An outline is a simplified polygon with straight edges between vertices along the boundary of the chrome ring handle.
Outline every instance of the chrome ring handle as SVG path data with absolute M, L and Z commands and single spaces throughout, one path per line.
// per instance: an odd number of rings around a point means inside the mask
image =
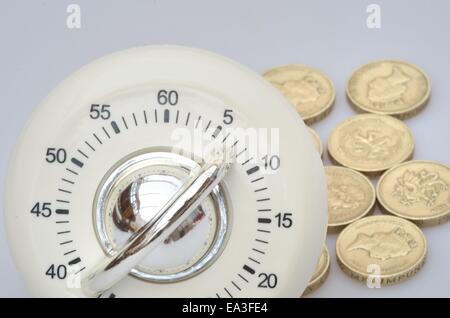
M 192 172 L 192 175 L 160 210 L 153 219 L 143 226 L 129 238 L 125 244 L 112 256 L 105 256 L 82 280 L 82 288 L 85 294 L 92 297 L 100 295 L 120 281 L 137 265 L 157 246 L 163 241 L 181 224 L 224 178 L 231 165 L 225 156 L 217 156 L 198 170 Z

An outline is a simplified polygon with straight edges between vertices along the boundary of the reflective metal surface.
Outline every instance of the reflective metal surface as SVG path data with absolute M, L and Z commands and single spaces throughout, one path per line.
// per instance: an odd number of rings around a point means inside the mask
M 97 233 L 102 244 L 107 247 L 110 254 L 88 273 L 82 282 L 85 293 L 92 296 L 97 295 L 114 285 L 130 272 L 138 276 L 135 267 L 153 250 L 164 241 L 177 239 L 180 234 L 177 229 L 185 223 L 196 209 L 198 211 L 193 215 L 201 215 L 201 209 L 197 208 L 205 199 L 211 193 L 220 199 L 214 201 L 218 204 L 220 224 L 214 244 L 205 256 L 180 276 L 180 272 L 164 278 L 168 281 L 185 278 L 204 268 L 206 264 L 216 257 L 223 246 L 223 241 L 226 235 L 227 224 L 226 207 L 218 185 L 225 175 L 230 165 L 222 156 L 217 156 L 201 168 L 197 167 L 190 171 L 190 176 L 165 205 L 130 237 L 123 246 L 118 249 L 114 249 L 105 231 L 101 230 Z M 186 165 L 189 159 L 176 155 L 165 153 L 149 153 L 132 158 L 112 173 L 105 182 L 97 198 L 97 211 L 103 211 L 108 204 L 109 196 L 113 187 L 117 184 L 117 180 L 122 180 L 130 174 L 130 170 L 148 167 L 150 158 L 155 163 L 173 164 L 175 158 L 178 165 L 183 169 L 190 169 Z M 126 228 L 136 229 L 136 209 L 139 209 L 139 199 L 136 195 L 139 187 L 145 179 L 141 177 L 140 181 L 131 183 L 122 191 L 114 208 L 114 223 Z M 99 224 L 100 229 L 105 228 L 105 219 L 96 214 L 95 222 Z M 145 279 L 148 272 L 141 277 Z

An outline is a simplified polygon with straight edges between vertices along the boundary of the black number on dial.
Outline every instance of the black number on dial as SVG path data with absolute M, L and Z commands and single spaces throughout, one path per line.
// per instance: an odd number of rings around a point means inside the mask
M 110 105 L 106 105 L 92 104 L 90 110 L 90 118 L 95 119 L 93 120 L 100 119 L 106 120 L 109 119 L 111 116 L 110 108 L 111 106 Z
M 268 288 L 272 289 L 276 287 L 277 285 L 278 279 L 276 275 L 277 274 L 270 273 L 272 274 L 263 273 L 261 273 L 257 276 L 262 279 L 258 285 L 259 288 Z
M 226 109 L 224 112 L 224 116 L 223 123 L 227 125 L 229 125 L 233 123 L 234 119 L 232 114 L 233 112 L 234 111 L 230 109 Z
M 43 216 L 41 217 L 47 218 L 51 216 L 52 212 L 51 207 L 51 203 L 47 202 L 41 202 L 43 203 L 37 202 L 33 207 L 30 212 L 31 214 L 35 214 L 36 217 Z
M 168 104 L 173 106 L 177 104 L 178 102 L 179 96 L 177 91 L 171 90 L 161 90 L 158 92 L 157 99 L 157 100 L 160 105 L 164 105 Z
M 49 163 L 59 163 L 61 164 L 65 162 L 67 158 L 67 154 L 65 149 L 61 148 L 48 148 L 47 150 L 46 157 L 46 161 Z
M 264 166 L 266 170 L 270 169 L 272 170 L 276 170 L 280 167 L 281 161 L 280 157 L 276 155 L 270 156 L 267 155 L 262 158 L 264 161 Z
M 277 223 L 278 227 L 289 228 L 293 225 L 292 217 L 292 213 L 279 213 L 274 217 L 277 219 Z
M 45 274 L 46 275 L 50 277 L 52 279 L 58 279 L 62 280 L 66 278 L 67 274 L 67 269 L 65 265 L 58 265 L 52 264 L 47 270 Z

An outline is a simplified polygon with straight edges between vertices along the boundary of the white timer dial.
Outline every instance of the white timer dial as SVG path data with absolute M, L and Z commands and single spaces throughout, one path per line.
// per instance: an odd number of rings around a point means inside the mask
M 74 297 L 98 296 L 107 297 L 298 297 L 306 286 L 318 260 L 325 235 L 327 219 L 325 182 L 322 165 L 304 125 L 284 98 L 258 75 L 226 58 L 200 50 L 171 46 L 150 46 L 117 53 L 98 60 L 76 72 L 53 91 L 36 111 L 22 134 L 11 161 L 6 190 L 6 213 L 8 236 L 15 261 L 32 292 L 37 296 Z M 205 147 L 217 144 L 231 160 L 209 157 Z M 258 148 L 249 136 L 258 136 Z M 259 137 L 269 130 L 268 139 Z

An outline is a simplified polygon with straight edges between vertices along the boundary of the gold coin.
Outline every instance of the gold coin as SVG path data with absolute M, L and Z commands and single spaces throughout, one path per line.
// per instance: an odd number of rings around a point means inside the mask
M 450 220 L 450 168 L 443 164 L 430 161 L 410 161 L 394 167 L 387 171 L 380 179 L 377 186 L 377 195 L 378 201 L 385 212 L 410 220 L 419 225 L 427 226 L 440 224 Z
M 318 135 L 316 131 L 309 127 L 307 127 L 310 134 L 312 138 L 313 142 L 316 147 L 316 148 L 322 158 L 323 152 L 323 147 L 322 142 L 319 135 Z
M 412 134 L 408 127 L 401 121 L 390 116 L 371 114 L 361 114 L 352 117 L 346 120 L 333 129 L 328 142 L 328 150 L 330 155 L 333 160 L 342 165 L 362 172 L 371 173 L 377 173 L 388 169 L 395 165 L 411 158 L 414 150 L 414 142 Z
M 412 64 L 401 61 L 387 60 L 383 60 L 370 63 L 362 66 L 353 73 L 348 81 L 347 90 L 347 96 L 352 105 L 359 111 L 388 115 L 392 115 L 401 118 L 405 118 L 414 115 L 426 105 L 431 93 L 431 88 L 430 81 L 426 74 L 418 67 Z
M 310 281 L 302 296 L 304 296 L 318 289 L 325 281 L 329 273 L 330 267 L 330 256 L 327 247 L 324 245 L 322 249 L 322 252 L 314 273 L 310 280 Z
M 336 250 L 338 262 L 342 270 L 357 280 L 364 282 L 370 287 L 395 284 L 413 276 L 424 265 L 427 249 L 426 238 L 420 229 L 414 224 L 406 220 L 397 217 L 385 215 L 378 215 L 361 219 L 345 228 L 338 237 L 336 244 Z
M 362 174 L 349 168 L 333 166 L 326 166 L 325 170 L 327 182 L 328 196 L 328 230 L 335 232 L 363 217 L 370 213 L 373 209 L 376 197 L 374 188 L 370 180 Z
M 335 89 L 333 84 L 329 78 L 319 70 L 303 65 L 286 65 L 271 69 L 263 74 L 264 78 L 280 90 L 280 91 L 295 108 L 305 122 L 305 123 L 310 124 L 321 119 L 327 115 L 331 109 L 335 99 Z

